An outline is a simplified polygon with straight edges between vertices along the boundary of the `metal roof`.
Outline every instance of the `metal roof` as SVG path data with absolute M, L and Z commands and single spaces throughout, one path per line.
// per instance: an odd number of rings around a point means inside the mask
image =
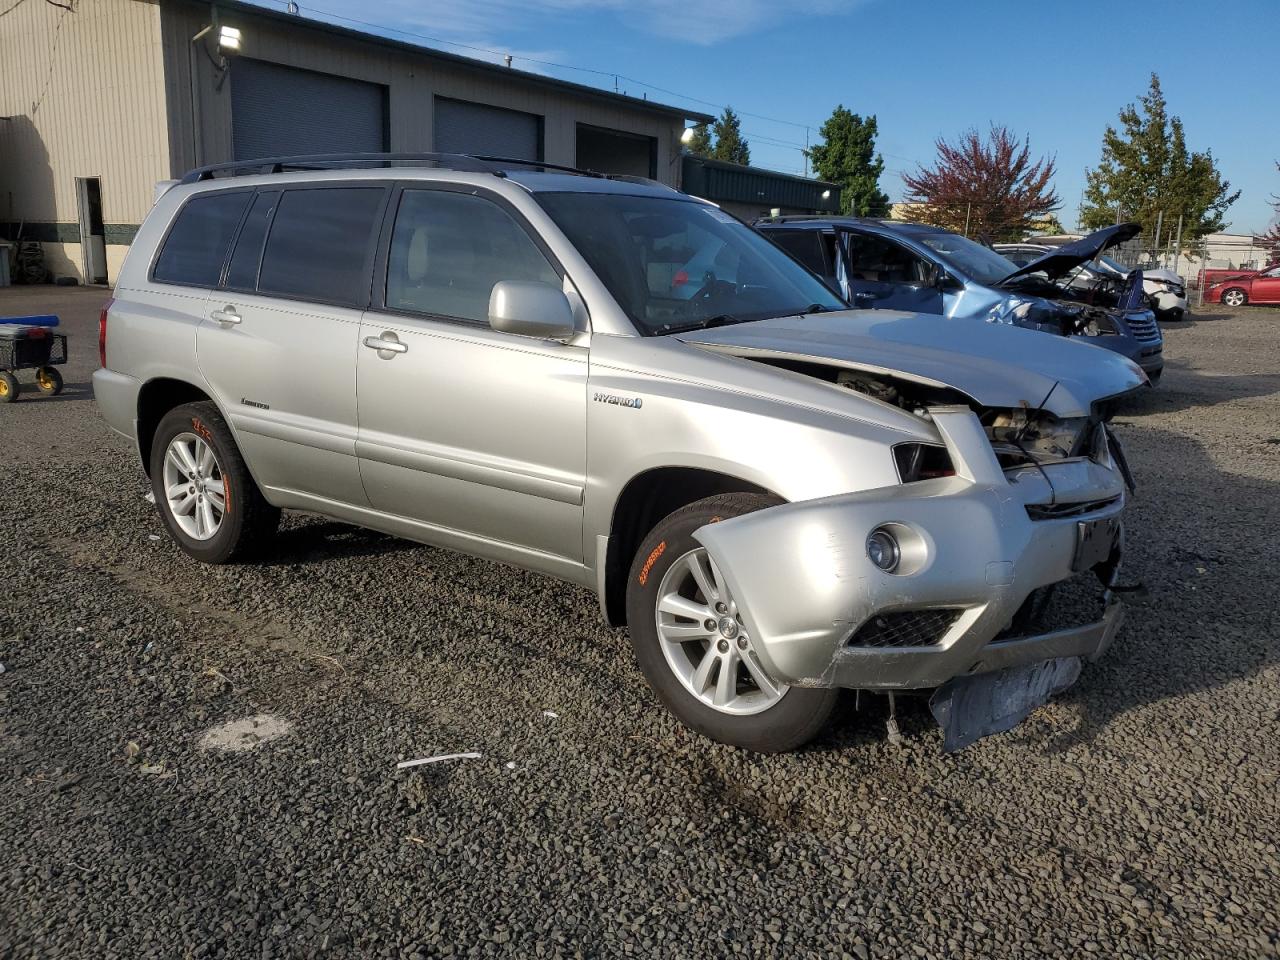
M 784 207 L 835 212 L 839 210 L 841 187 L 837 184 L 714 159 L 685 155 L 683 171 L 683 188 L 688 192 L 715 202 L 730 201 L 774 207 Z
M 502 77 L 562 92 L 606 101 L 616 105 L 673 116 L 699 123 L 712 123 L 716 118 L 707 114 L 602 89 L 443 51 L 434 48 L 337 25 L 299 15 L 270 9 L 238 0 L 218 0 L 213 5 L 218 11 L 263 19 L 297 28 L 303 27 L 349 41 L 385 46 L 429 59 L 445 62 L 466 69 Z M 182 2 L 191 6 L 208 7 L 204 0 L 164 0 L 170 3 Z

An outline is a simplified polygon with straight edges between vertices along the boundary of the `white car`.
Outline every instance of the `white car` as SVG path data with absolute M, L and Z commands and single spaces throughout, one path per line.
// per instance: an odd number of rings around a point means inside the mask
M 1184 281 L 1173 271 L 1161 268 L 1142 268 L 1144 292 L 1157 318 L 1163 321 L 1180 320 L 1188 310 Z M 1054 250 L 1055 245 L 1030 243 L 993 245 L 996 251 L 1022 266 Z M 1132 270 L 1103 254 L 1088 265 L 1092 270 L 1119 279 L 1127 278 Z M 1087 278 L 1081 277 L 1081 285 L 1087 283 Z

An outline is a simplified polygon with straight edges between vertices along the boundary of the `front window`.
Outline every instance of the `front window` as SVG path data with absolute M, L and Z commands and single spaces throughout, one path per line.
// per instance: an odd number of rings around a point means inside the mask
M 981 284 L 994 285 L 1019 269 L 1012 261 L 991 249 L 965 237 L 950 233 L 932 233 L 916 234 L 915 239 L 937 253 L 944 263 L 955 268 L 960 272 Z
M 819 310 L 840 310 L 846 308 L 824 284 L 754 230 L 715 207 L 693 201 L 662 197 L 575 193 L 537 193 L 537 199 L 586 260 L 642 334 L 658 335 L 720 323 L 752 321 Z

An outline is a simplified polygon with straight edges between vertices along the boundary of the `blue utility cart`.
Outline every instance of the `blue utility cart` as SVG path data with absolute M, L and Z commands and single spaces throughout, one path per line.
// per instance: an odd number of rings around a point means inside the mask
M 42 315 L 22 317 L 0 317 L 0 403 L 10 403 L 18 398 L 21 386 L 15 372 L 25 369 L 34 369 L 37 391 L 47 396 L 58 395 L 63 389 L 63 379 L 56 367 L 67 362 L 66 336 L 52 331 L 60 324 L 57 316 Z

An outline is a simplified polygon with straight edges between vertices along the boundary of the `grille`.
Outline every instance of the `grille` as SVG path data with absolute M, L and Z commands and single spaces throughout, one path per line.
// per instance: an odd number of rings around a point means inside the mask
M 1163 339 L 1157 322 L 1152 314 L 1142 314 L 1140 315 L 1130 315 L 1126 317 L 1127 326 L 1134 337 L 1141 342 L 1156 342 Z
M 894 647 L 921 647 L 936 646 L 962 613 L 960 608 L 939 609 L 893 612 L 876 615 L 864 623 L 853 635 L 848 642 L 848 646 L 877 648 Z

